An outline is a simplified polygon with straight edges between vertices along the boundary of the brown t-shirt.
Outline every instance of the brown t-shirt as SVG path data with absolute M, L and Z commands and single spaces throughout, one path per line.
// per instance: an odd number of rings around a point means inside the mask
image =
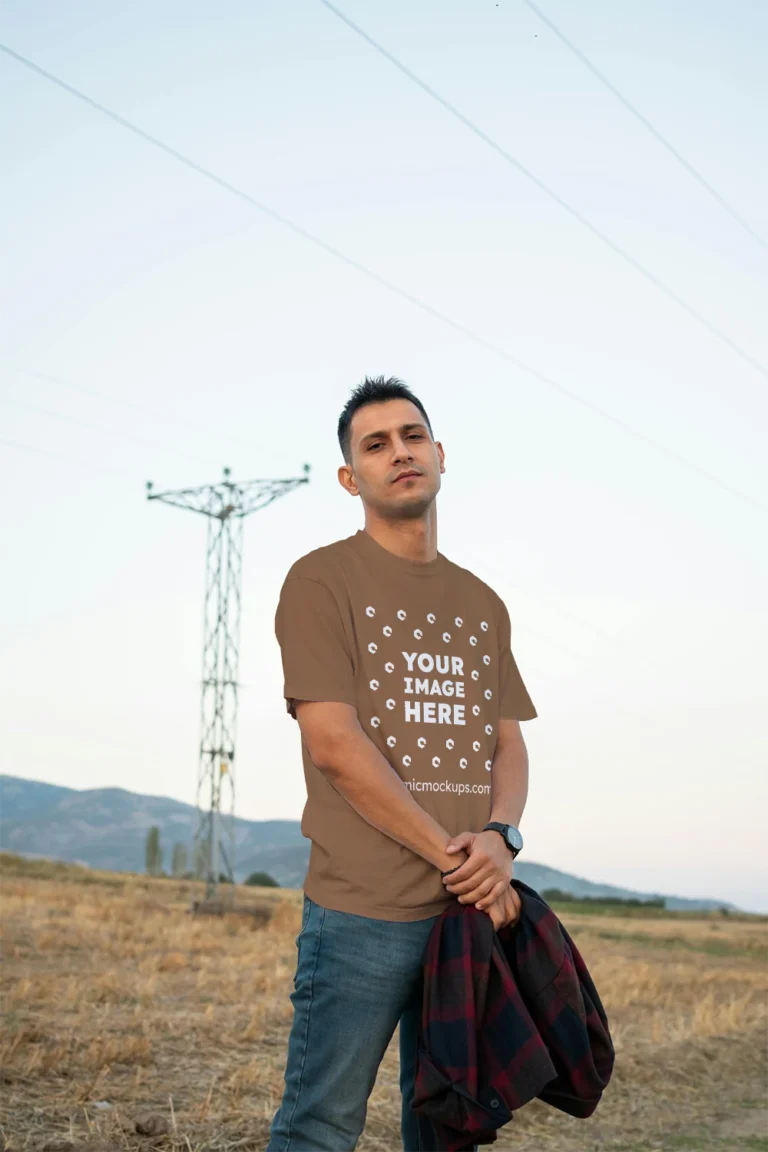
M 537 715 L 510 649 L 510 620 L 504 603 L 486 584 L 439 553 L 434 561 L 418 564 L 389 552 L 362 530 L 354 535 L 309 553 L 292 566 L 283 585 L 275 623 L 282 654 L 286 708 L 295 718 L 294 701 L 332 701 L 354 705 L 362 728 L 422 806 L 451 834 L 481 830 L 490 818 L 490 773 L 500 718 L 533 719 Z M 444 888 L 438 868 L 364 821 L 313 763 L 302 740 L 307 797 L 301 828 L 312 843 L 304 890 L 312 900 L 327 908 L 385 920 L 412 921 L 439 914 L 452 897 Z

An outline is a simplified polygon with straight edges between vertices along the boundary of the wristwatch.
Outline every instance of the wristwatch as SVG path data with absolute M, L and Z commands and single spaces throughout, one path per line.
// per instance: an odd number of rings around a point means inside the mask
M 501 834 L 514 859 L 523 848 L 523 838 L 519 830 L 514 825 L 497 822 L 491 822 L 484 827 L 483 831 L 492 830 Z

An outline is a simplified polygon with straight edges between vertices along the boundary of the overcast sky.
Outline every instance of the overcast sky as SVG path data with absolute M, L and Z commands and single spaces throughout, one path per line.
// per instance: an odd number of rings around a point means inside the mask
M 439 508 L 439 550 L 487 580 L 509 605 L 514 653 L 540 716 L 522 727 L 530 755 L 531 791 L 523 823 L 527 859 L 636 889 L 723 898 L 768 911 L 765 840 L 768 763 L 768 489 L 766 376 L 664 295 L 315 0 L 198 3 L 4 1 L 2 41 L 553 382 L 547 383 L 416 307 L 128 132 L 6 56 L 2 56 L 3 278 L 0 463 L 3 490 L 2 771 L 79 788 L 118 786 L 195 802 L 205 532 L 202 517 L 145 501 L 145 479 L 165 489 L 216 481 L 227 464 L 236 478 L 297 476 L 311 462 L 312 482 L 246 522 L 237 810 L 249 818 L 300 818 L 305 795 L 297 726 L 285 712 L 273 618 L 282 578 L 297 556 L 358 529 L 362 509 L 337 486 L 336 418 L 350 390 L 367 372 L 402 375 L 424 402 L 447 455 Z M 751 357 L 766 365 L 766 252 L 619 103 L 521 0 L 338 0 L 363 28 Z M 544 12 L 762 236 L 768 238 L 766 139 L 768 8 L 761 0 L 540 0 Z

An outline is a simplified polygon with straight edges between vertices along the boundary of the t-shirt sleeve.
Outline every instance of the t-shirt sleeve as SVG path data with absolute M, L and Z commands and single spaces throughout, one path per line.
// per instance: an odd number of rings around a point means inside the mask
M 500 719 L 508 719 L 529 720 L 537 717 L 537 712 L 529 695 L 521 676 L 511 649 L 511 626 L 508 611 L 504 603 L 500 600 L 498 627 L 500 667 Z
M 303 700 L 347 703 L 357 705 L 353 662 L 339 607 L 329 588 L 318 580 L 301 576 L 289 576 L 283 584 L 275 619 L 275 631 L 281 650 L 284 679 L 284 693 L 287 710 L 295 719 L 295 702 Z

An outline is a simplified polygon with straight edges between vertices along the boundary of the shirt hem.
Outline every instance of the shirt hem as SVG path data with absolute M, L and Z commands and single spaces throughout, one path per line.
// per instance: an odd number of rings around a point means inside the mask
M 311 879 L 307 876 L 303 889 L 306 896 L 315 903 L 329 911 L 335 911 L 367 918 L 392 922 L 414 922 L 428 919 L 441 915 L 450 902 L 454 897 L 448 894 L 448 899 L 423 905 L 419 908 L 409 908 L 382 906 L 373 906 L 363 898 L 348 897 L 330 894 L 324 895 L 322 889 L 317 889 Z

